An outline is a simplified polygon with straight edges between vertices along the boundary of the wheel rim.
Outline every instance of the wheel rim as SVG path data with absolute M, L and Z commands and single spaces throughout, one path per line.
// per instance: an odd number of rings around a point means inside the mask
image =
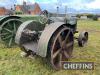
M 1 34 L 0 34 L 2 42 L 3 40 L 5 44 L 9 47 L 11 47 L 14 43 L 15 35 L 17 30 L 19 26 L 22 22 L 20 20 L 16 19 L 12 19 L 8 20 L 1 25 L 1 31 L 0 29 Z
M 61 61 L 68 61 L 68 60 L 71 56 L 72 54 L 74 41 L 73 40 L 73 34 L 71 30 L 67 28 L 61 28 L 56 34 L 55 32 L 55 36 L 53 38 L 53 42 L 51 48 L 51 63 L 54 69 L 58 70 L 61 69 L 62 65 L 61 66 Z
M 46 16 L 42 15 L 40 15 L 39 18 L 39 22 L 42 24 L 46 24 L 48 20 Z
M 88 33 L 87 32 L 83 35 L 85 36 L 84 39 L 87 43 L 88 39 Z

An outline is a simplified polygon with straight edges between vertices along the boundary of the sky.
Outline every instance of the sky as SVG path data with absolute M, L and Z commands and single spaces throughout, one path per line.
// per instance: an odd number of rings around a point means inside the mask
M 51 11 L 55 11 L 57 6 L 59 6 L 59 10 L 65 11 L 64 10 L 66 5 L 67 8 L 71 8 L 71 10 L 74 9 L 72 10 L 78 11 L 82 11 L 83 10 L 88 12 L 92 10 L 100 10 L 100 0 L 4 0 L 0 0 L 0 7 L 5 6 L 6 8 L 10 8 L 12 5 L 12 8 L 14 4 L 22 4 L 23 2 L 24 1 L 28 2 L 29 3 L 35 3 L 35 2 L 39 3 L 40 6 L 42 10 L 46 9 Z

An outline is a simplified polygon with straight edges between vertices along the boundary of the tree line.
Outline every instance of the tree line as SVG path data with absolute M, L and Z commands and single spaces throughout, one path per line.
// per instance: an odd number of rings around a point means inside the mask
M 100 15 L 96 14 L 77 14 L 77 17 L 80 18 L 82 17 L 80 16 L 87 16 L 88 19 L 91 19 L 97 21 L 100 16 Z

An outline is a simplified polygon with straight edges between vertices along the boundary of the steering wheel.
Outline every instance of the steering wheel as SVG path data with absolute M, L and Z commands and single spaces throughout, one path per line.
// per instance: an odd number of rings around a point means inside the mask
M 45 10 L 41 12 L 39 16 L 39 22 L 42 24 L 46 24 L 48 20 L 48 12 L 49 11 Z

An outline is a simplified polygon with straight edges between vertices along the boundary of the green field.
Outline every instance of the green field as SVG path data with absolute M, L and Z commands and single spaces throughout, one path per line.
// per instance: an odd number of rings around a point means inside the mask
M 95 62 L 95 70 L 64 70 L 56 71 L 51 68 L 45 61 L 45 59 L 38 56 L 37 56 L 30 58 L 26 57 L 28 58 L 23 58 L 20 56 L 20 52 L 21 52 L 19 48 L 18 47 L 12 48 L 6 48 L 1 42 L 0 45 L 0 75 L 100 75 L 100 21 L 84 20 L 79 20 L 78 23 L 78 30 L 80 31 L 87 30 L 89 33 L 89 41 L 87 45 L 88 46 L 82 47 L 84 48 L 78 47 L 77 41 L 75 41 L 73 53 L 73 57 L 69 60 L 72 61 L 91 61 Z

